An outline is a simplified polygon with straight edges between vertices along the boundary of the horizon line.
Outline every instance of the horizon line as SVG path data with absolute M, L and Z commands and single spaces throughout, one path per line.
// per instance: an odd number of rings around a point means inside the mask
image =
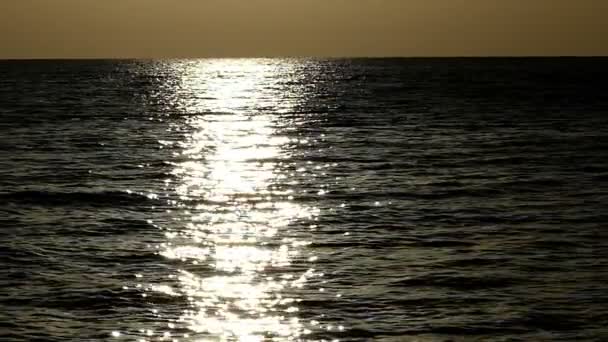
M 187 57 L 170 57 L 166 56 L 162 57 L 141 57 L 118 56 L 114 57 L 96 56 L 76 56 L 72 57 L 48 56 L 40 57 L 36 56 L 20 57 L 0 57 L 0 61 L 34 61 L 71 60 L 157 60 L 216 59 L 330 59 L 425 59 L 495 59 L 518 58 L 524 59 L 543 58 L 608 58 L 608 55 L 447 55 L 443 56 L 425 55 L 420 55 L 404 56 L 398 55 L 376 56 L 316 56 L 296 55 L 292 56 L 288 55 L 278 55 L 276 56 L 211 56 L 197 57 L 193 56 Z

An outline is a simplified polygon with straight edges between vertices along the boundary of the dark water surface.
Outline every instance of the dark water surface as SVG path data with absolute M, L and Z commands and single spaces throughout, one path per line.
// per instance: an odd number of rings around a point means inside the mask
M 142 61 L 0 61 L 0 341 L 178 340 L 183 341 L 603 341 L 608 340 L 608 92 L 608 59 L 372 59 L 350 60 L 257 59 Z

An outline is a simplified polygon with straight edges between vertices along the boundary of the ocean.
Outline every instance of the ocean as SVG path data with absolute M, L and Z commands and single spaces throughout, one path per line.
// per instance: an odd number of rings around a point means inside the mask
M 0 341 L 606 341 L 608 332 L 608 58 L 400 58 L 391 59 L 253 59 L 0 61 Z

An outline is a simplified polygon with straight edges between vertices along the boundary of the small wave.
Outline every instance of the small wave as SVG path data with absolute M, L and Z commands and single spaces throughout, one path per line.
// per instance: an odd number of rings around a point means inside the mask
M 528 328 L 532 328 L 549 330 L 566 331 L 577 330 L 584 324 L 578 316 L 552 312 L 550 311 L 534 310 L 517 319 L 513 320 L 512 324 L 517 325 L 524 326 Z
M 444 240 L 446 239 L 439 240 L 420 240 L 415 243 L 416 246 L 425 247 L 470 247 L 475 245 L 475 243 L 466 241 L 456 240 Z
M 557 187 L 562 186 L 566 184 L 563 180 L 552 178 L 538 178 L 536 179 L 528 179 L 516 180 L 508 181 L 500 183 L 492 184 L 492 186 L 510 188 L 516 189 L 519 191 L 527 190 L 528 191 L 543 191 L 549 187 Z
M 592 179 L 597 182 L 607 182 L 608 180 L 608 174 L 599 174 L 601 175 L 594 176 Z
M 139 291 L 120 289 L 97 289 L 74 291 L 65 289 L 57 291 L 53 296 L 46 297 L 38 302 L 37 306 L 41 307 L 65 310 L 82 310 L 99 312 L 103 311 L 107 313 L 114 311 L 126 306 L 133 308 L 144 308 L 145 304 L 140 301 L 141 295 Z
M 429 327 L 427 332 L 429 333 L 445 335 L 490 335 L 495 336 L 499 334 L 512 333 L 510 334 L 524 333 L 528 331 L 523 328 L 514 327 L 505 325 L 498 325 L 492 326 L 492 324 L 476 324 L 478 325 L 454 326 L 443 326 Z
M 434 182 L 426 184 L 424 185 L 435 187 L 461 187 L 465 186 L 465 184 L 461 182 L 455 181 L 437 181 L 439 182 Z
M 101 219 L 99 223 L 82 225 L 63 225 L 52 230 L 54 236 L 67 236 L 90 237 L 101 236 L 124 235 L 155 232 L 159 230 L 159 227 L 145 220 L 130 219 L 112 218 L 108 218 L 104 219 Z
M 375 249 L 380 248 L 385 248 L 396 247 L 404 245 L 404 243 L 399 241 L 374 241 L 366 240 L 368 241 L 352 242 L 335 242 L 313 243 L 309 246 L 312 248 L 326 248 L 330 249 L 343 248 L 371 248 Z
M 349 201 L 356 200 L 360 200 L 397 199 L 410 199 L 433 200 L 449 199 L 463 197 L 483 198 L 496 196 L 504 193 L 502 190 L 490 188 L 473 188 L 469 189 L 463 189 L 443 190 L 428 192 L 389 191 L 385 191 L 381 193 L 376 192 L 358 193 L 356 194 L 338 190 L 331 191 L 327 193 L 327 198 L 347 200 Z
M 485 303 L 491 302 L 492 299 L 480 297 L 460 296 L 443 296 L 439 297 L 423 297 L 394 300 L 387 303 L 394 306 L 409 308 L 422 307 L 428 308 L 449 306 L 452 305 L 467 305 Z
M 452 339 L 446 339 L 446 335 L 453 336 L 476 336 L 485 335 L 494 336 L 507 333 L 512 334 L 518 334 L 527 332 L 526 329 L 487 322 L 487 324 L 475 324 L 459 326 L 455 325 L 416 327 L 407 330 L 399 329 L 394 329 L 390 330 L 365 328 L 360 327 L 348 329 L 342 332 L 333 332 L 331 331 L 307 335 L 307 337 L 315 339 L 332 338 L 344 338 L 344 336 L 355 336 L 359 339 L 379 341 L 417 341 L 416 336 L 431 335 L 437 338 L 430 341 L 452 341 Z M 421 338 L 422 342 L 428 339 Z
M 465 258 L 452 260 L 441 263 L 441 266 L 446 268 L 459 267 L 470 267 L 491 266 L 495 266 L 503 264 L 510 260 L 506 258 L 488 258 L 474 257 L 472 258 Z
M 2 194 L 0 194 L 0 201 L 19 204 L 47 206 L 81 206 L 104 207 L 109 206 L 113 207 L 118 206 L 148 206 L 156 204 L 154 200 L 141 194 L 119 191 L 83 192 L 53 192 L 29 190 Z
M 579 169 L 583 172 L 590 173 L 603 173 L 608 172 L 608 167 L 604 166 L 592 165 L 587 165 L 589 166 L 584 166 Z
M 148 232 L 152 230 L 158 229 L 158 227 L 149 221 L 143 220 L 134 219 L 112 218 L 107 218 L 100 221 L 111 226 L 113 228 L 104 230 L 106 231 L 119 233 L 127 231 L 128 232 L 138 232 L 136 231 Z
M 539 240 L 532 243 L 533 248 L 545 249 L 550 248 L 548 249 L 571 248 L 581 248 L 586 246 L 584 244 L 576 241 L 570 240 L 546 239 L 542 239 L 544 240 Z
M 458 290 L 475 290 L 499 288 L 509 287 L 514 285 L 517 282 L 515 278 L 508 278 L 495 276 L 493 277 L 488 276 L 480 277 L 454 276 L 428 275 L 423 275 L 425 276 L 409 277 L 397 281 L 390 284 L 393 286 L 418 287 L 443 287 Z

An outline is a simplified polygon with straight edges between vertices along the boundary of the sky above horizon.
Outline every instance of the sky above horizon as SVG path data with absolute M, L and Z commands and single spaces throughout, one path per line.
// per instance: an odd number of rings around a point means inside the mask
M 608 19 L 608 1 L 603 0 L 306 0 L 39 0 L 0 0 L 0 58 L 128 58 L 305 56 L 473 56 L 608 55 Z

